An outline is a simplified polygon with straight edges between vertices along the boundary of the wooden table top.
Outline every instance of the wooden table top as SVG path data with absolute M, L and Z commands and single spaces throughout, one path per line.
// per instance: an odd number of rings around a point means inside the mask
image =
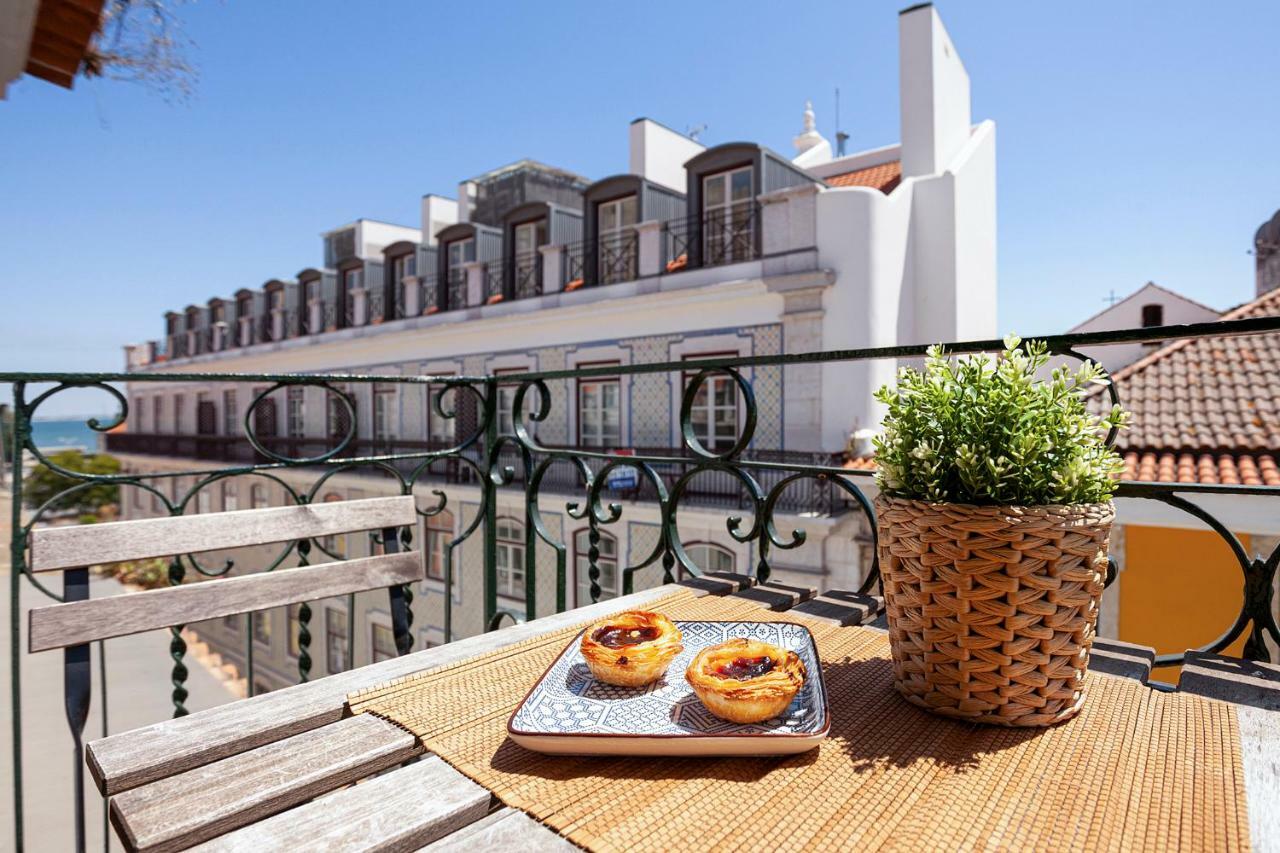
M 855 626 L 871 623 L 880 604 L 869 596 L 754 583 L 742 575 L 718 575 L 652 589 L 407 655 L 254 698 L 90 742 L 86 761 L 102 792 L 111 798 L 110 817 L 127 848 L 140 850 L 383 849 L 483 849 L 518 846 L 533 851 L 573 849 L 574 845 L 523 813 L 500 805 L 488 791 L 424 750 L 412 734 L 372 715 L 347 716 L 347 695 L 407 675 L 447 665 L 662 598 L 681 586 L 701 595 L 733 595 L 801 622 Z M 1237 702 L 1252 842 L 1259 849 L 1280 849 L 1280 682 L 1280 668 L 1199 654 L 1188 659 L 1182 690 Z M 1102 641 L 1095 648 L 1093 671 L 1108 677 L 1146 677 L 1151 667 L 1140 648 Z

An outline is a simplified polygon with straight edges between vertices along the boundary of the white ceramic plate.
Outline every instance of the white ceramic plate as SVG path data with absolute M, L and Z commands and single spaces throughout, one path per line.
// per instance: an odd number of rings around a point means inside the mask
M 809 630 L 800 624 L 781 622 L 676 621 L 683 635 L 684 650 L 674 659 L 664 679 L 642 688 L 617 687 L 594 680 L 580 652 L 581 633 L 572 640 L 509 718 L 508 731 L 513 741 L 533 751 L 557 754 L 660 755 L 779 755 L 809 751 L 825 738 L 830 728 L 830 713 L 817 650 Z M 711 714 L 696 697 L 683 674 L 699 650 L 735 637 L 750 637 L 796 652 L 806 666 L 807 679 L 786 713 L 764 723 L 745 725 L 724 721 Z

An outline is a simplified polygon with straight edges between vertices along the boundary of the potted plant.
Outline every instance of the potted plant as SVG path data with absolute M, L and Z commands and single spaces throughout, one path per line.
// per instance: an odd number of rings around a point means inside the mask
M 1089 413 L 1084 401 L 1091 387 L 1109 382 L 1100 367 L 1088 361 L 1074 370 L 1060 366 L 1045 380 L 1036 377 L 1049 358 L 1045 344 L 1010 336 L 1001 355 L 948 358 L 941 347 L 931 347 L 923 370 L 900 369 L 897 386 L 880 388 L 876 398 L 888 406 L 881 434 L 874 439 L 879 493 L 876 500 L 880 564 L 897 689 L 911 702 L 934 712 L 971 721 L 1014 726 L 1045 726 L 1077 714 L 1107 568 L 1108 539 L 1115 511 L 1110 499 L 1123 462 L 1105 439 L 1106 430 L 1122 427 L 1128 418 L 1118 405 L 1102 418 Z

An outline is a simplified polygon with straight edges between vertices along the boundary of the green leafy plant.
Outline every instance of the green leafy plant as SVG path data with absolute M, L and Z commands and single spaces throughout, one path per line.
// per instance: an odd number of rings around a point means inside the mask
M 888 495 L 911 499 L 971 504 L 1028 505 L 1096 503 L 1110 499 L 1124 462 L 1104 441 L 1108 429 L 1125 426 L 1129 415 L 1116 405 L 1102 418 L 1088 412 L 1084 399 L 1091 388 L 1110 382 L 1099 365 L 1086 361 L 1073 371 L 1065 366 L 1054 369 L 1048 379 L 1038 380 L 1035 374 L 1049 361 L 1046 344 L 1010 336 L 1001 355 L 949 358 L 940 346 L 930 347 L 924 370 L 900 369 L 896 388 L 885 385 L 875 396 L 888 406 L 882 433 L 874 439 L 878 486 Z
M 88 481 L 67 476 L 42 464 L 35 467 L 24 479 L 23 492 L 27 506 L 34 510 L 68 490 L 83 485 Z M 99 514 L 104 507 L 118 503 L 119 487 L 113 482 L 100 482 L 77 490 L 57 502 L 51 509 L 58 511 L 67 511 L 79 514 Z M 84 455 L 79 450 L 64 450 L 50 455 L 48 460 L 62 469 L 89 475 L 112 475 L 120 473 L 121 467 L 118 460 L 107 454 Z

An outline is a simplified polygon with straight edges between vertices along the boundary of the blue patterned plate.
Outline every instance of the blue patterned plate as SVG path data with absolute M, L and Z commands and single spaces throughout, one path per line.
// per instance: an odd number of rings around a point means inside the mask
M 683 755 L 769 755 L 799 753 L 811 749 L 827 736 L 830 726 L 828 703 L 818 654 L 810 630 L 799 624 L 779 622 L 676 621 L 683 635 L 684 650 L 676 657 L 662 680 L 642 688 L 617 687 L 594 680 L 580 652 L 581 633 L 574 638 L 515 710 L 508 723 L 509 736 L 517 743 L 536 752 L 564 754 Z M 694 694 L 683 674 L 699 650 L 735 637 L 754 638 L 798 653 L 807 670 L 806 682 L 784 714 L 762 723 L 746 725 L 724 721 L 711 714 Z

